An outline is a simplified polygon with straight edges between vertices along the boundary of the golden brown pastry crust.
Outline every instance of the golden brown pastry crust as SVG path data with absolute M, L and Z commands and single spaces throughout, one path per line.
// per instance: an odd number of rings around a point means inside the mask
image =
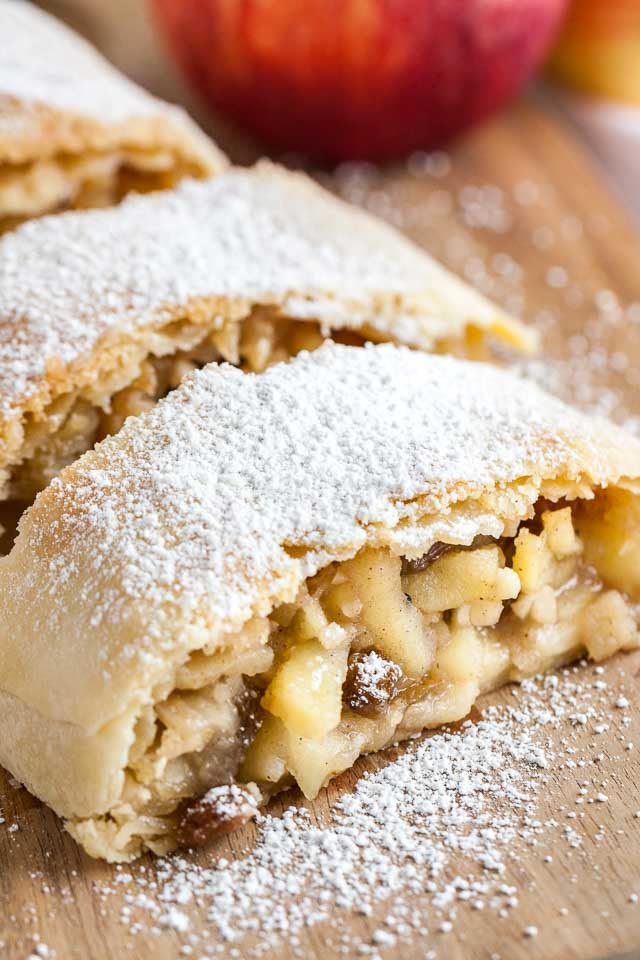
M 0 478 L 28 455 L 29 434 L 57 424 L 64 403 L 79 400 L 107 411 L 113 394 L 135 380 L 146 357 L 170 354 L 213 336 L 223 358 L 237 363 L 241 328 L 259 312 L 278 329 L 293 319 L 316 327 L 320 336 L 355 333 L 362 339 L 390 340 L 427 350 L 472 352 L 491 337 L 525 351 L 533 347 L 535 335 L 471 289 L 387 225 L 329 195 L 309 179 L 264 162 L 249 170 L 235 169 L 203 183 L 187 182 L 175 191 L 132 198 L 113 210 L 70 213 L 27 224 L 0 241 Z
M 70 206 L 98 206 L 117 201 L 128 188 L 150 189 L 171 186 L 184 176 L 209 177 L 226 167 L 225 157 L 181 109 L 157 100 L 119 74 L 87 42 L 29 3 L 17 4 L 3 0 L 0 4 L 0 34 L 9 40 L 0 69 L 0 231 L 23 219 Z
M 247 625 L 296 597 L 304 581 L 331 562 L 352 559 L 364 546 L 385 549 L 395 556 L 420 557 L 438 540 L 469 545 L 478 534 L 498 538 L 531 513 L 539 498 L 588 501 L 604 489 L 640 491 L 640 444 L 608 423 L 587 418 L 513 376 L 488 366 L 429 356 L 386 345 L 361 349 L 329 345 L 257 376 L 213 365 L 193 376 L 151 412 L 128 422 L 120 433 L 81 458 L 43 493 L 21 521 L 20 535 L 10 555 L 0 561 L 0 674 L 4 723 L 0 727 L 0 761 L 72 824 L 74 832 L 92 853 L 116 858 L 133 853 L 112 822 L 100 840 L 99 818 L 126 805 L 124 766 L 135 737 L 136 721 L 147 706 L 166 699 L 195 650 L 228 656 L 240 648 Z M 394 719 L 401 736 L 427 725 L 415 712 Z M 149 843 L 162 826 L 147 820 Z

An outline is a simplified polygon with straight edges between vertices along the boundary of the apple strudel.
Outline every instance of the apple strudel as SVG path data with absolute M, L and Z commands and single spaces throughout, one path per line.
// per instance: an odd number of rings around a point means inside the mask
M 92 47 L 74 32 L 30 3 L 0 0 L 0 35 L 3 39 L 0 61 L 0 233 L 24 219 L 70 207 L 93 207 L 113 204 L 131 189 L 143 192 L 170 187 L 186 176 L 200 177 L 214 175 L 226 166 L 226 159 L 182 110 L 156 99 L 119 73 Z
M 23 516 L 14 550 L 0 561 L 0 762 L 64 818 L 71 833 L 91 855 L 116 860 L 203 841 L 248 819 L 264 797 L 297 783 L 309 798 L 361 754 L 466 715 L 480 693 L 587 654 L 597 660 L 638 645 L 637 602 L 640 589 L 640 444 L 617 427 L 585 416 L 497 367 L 430 355 L 387 344 L 362 349 L 329 343 L 257 376 L 215 364 L 193 374 L 173 393 L 66 469 Z
M 134 197 L 109 210 L 69 213 L 28 223 L 0 240 L 0 498 L 29 499 L 62 468 L 106 435 L 115 432 L 127 416 L 145 409 L 178 383 L 186 371 L 213 360 L 226 360 L 254 371 L 319 344 L 327 333 L 360 344 L 367 339 L 399 341 L 420 349 L 473 353 L 492 335 L 523 350 L 532 346 L 532 333 L 475 293 L 386 225 L 332 197 L 308 179 L 263 162 L 251 170 L 236 169 L 204 182 L 188 181 L 174 191 Z

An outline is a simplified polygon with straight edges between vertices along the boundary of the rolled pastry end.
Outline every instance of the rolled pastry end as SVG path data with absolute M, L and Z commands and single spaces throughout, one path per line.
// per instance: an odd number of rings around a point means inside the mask
M 586 655 L 597 661 L 640 645 L 636 606 L 640 593 L 640 499 L 624 487 L 597 490 L 567 484 L 523 507 L 526 491 L 512 491 L 500 534 L 479 531 L 466 544 L 445 532 L 418 554 L 393 542 L 369 544 L 349 559 L 330 563 L 303 583 L 294 599 L 251 621 L 221 647 L 193 649 L 176 670 L 170 687 L 135 716 L 119 796 L 105 815 L 68 818 L 67 828 L 91 855 L 117 861 L 131 859 L 147 848 L 162 853 L 178 845 L 202 844 L 249 820 L 263 800 L 296 784 L 309 799 L 360 756 L 433 727 L 463 719 L 483 693 Z
M 106 132 L 93 129 L 89 123 L 63 117 L 51 118 L 44 110 L 41 122 L 44 130 L 54 125 L 61 143 L 58 151 L 34 150 L 33 155 L 15 162 L 3 156 L 0 142 L 0 234 L 16 227 L 28 219 L 62 211 L 108 207 L 117 204 L 129 193 L 145 193 L 172 189 L 184 178 L 203 178 L 221 173 L 227 166 L 226 158 L 179 109 L 175 107 L 176 125 L 166 118 L 139 118 L 117 130 Z M 172 114 L 166 106 L 168 118 Z
M 203 178 L 219 173 L 228 165 L 225 157 L 183 110 L 155 98 L 122 75 L 78 35 L 31 4 L 14 5 L 0 2 L 0 35 L 11 38 L 12 56 L 0 63 L 0 234 L 19 225 L 23 220 L 65 210 L 115 205 L 128 193 L 170 189 L 185 177 Z

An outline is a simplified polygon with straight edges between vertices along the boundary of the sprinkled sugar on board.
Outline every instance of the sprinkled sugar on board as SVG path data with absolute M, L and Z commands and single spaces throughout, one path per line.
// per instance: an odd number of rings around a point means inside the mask
M 1 950 L 12 960 L 29 956 L 105 960 L 119 954 L 146 960 L 219 957 L 248 960 L 256 957 L 394 960 L 581 960 L 634 954 L 640 941 L 640 795 L 640 720 L 637 709 L 640 657 L 635 654 L 598 667 L 578 667 L 558 676 L 558 683 L 496 693 L 482 703 L 483 719 L 457 731 L 364 760 L 310 805 L 294 794 L 276 801 L 263 822 L 192 856 L 116 869 L 85 859 L 51 813 L 5 777 L 1 799 L 0 866 L 13 917 L 0 932 Z M 565 134 L 534 110 L 522 108 L 481 131 L 451 154 L 420 155 L 390 174 L 363 168 L 343 168 L 334 183 L 342 194 L 390 220 L 493 298 L 529 319 L 542 332 L 550 361 L 527 365 L 526 372 L 567 398 L 633 426 L 640 422 L 637 394 L 640 353 L 640 288 L 637 277 L 638 244 L 622 215 Z

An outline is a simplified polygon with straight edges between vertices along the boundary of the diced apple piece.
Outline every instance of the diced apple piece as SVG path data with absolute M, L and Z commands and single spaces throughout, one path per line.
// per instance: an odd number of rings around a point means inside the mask
M 272 359 L 276 339 L 274 325 L 272 320 L 255 311 L 253 315 L 243 323 L 240 344 L 237 348 L 251 370 L 257 373 L 264 370 Z M 238 362 L 230 358 L 229 353 L 221 350 L 224 357 L 230 359 L 230 362 Z
M 618 591 L 608 590 L 599 595 L 589 606 L 584 617 L 584 642 L 591 657 L 597 661 L 605 659 L 621 649 L 631 649 L 640 646 L 640 636 L 635 619 L 627 603 Z
M 533 593 L 525 593 L 512 605 L 511 609 L 516 616 L 522 620 L 529 616 L 536 622 L 540 624 L 555 623 L 558 618 L 556 594 L 550 585 L 546 584 Z
M 334 621 L 329 622 L 320 602 L 316 597 L 310 597 L 305 602 L 301 611 L 304 618 L 304 627 L 305 639 L 317 639 L 326 649 L 334 649 L 347 641 L 347 634 L 344 628 Z
M 506 672 L 510 665 L 510 650 L 505 644 L 485 636 L 482 640 L 482 647 L 479 659 L 479 671 L 477 678 L 481 692 L 493 690 L 500 682 L 504 682 Z
M 581 545 L 574 531 L 571 508 L 567 507 L 562 509 L 546 511 L 542 515 L 542 522 L 548 546 L 556 557 L 563 558 L 580 552 Z
M 321 739 L 310 740 L 288 734 L 286 766 L 297 782 L 304 795 L 312 800 L 329 779 L 352 766 L 359 755 L 364 741 L 364 735 L 352 735 L 348 737 L 334 729 Z
M 291 642 L 298 643 L 314 639 L 318 639 L 327 625 L 327 619 L 318 600 L 307 595 L 298 608 L 291 624 L 290 633 Z
M 513 676 L 519 679 L 538 673 L 543 673 L 577 656 L 581 647 L 580 632 L 577 621 L 559 619 L 555 624 L 532 625 L 509 647 L 514 670 Z
M 352 560 L 343 565 L 343 570 L 353 585 L 362 606 L 359 616 L 360 621 L 372 635 L 375 647 L 380 653 L 401 666 L 408 676 L 421 677 L 427 672 L 433 660 L 434 641 L 430 630 L 423 622 L 421 615 L 405 594 L 401 580 L 401 559 L 383 551 L 364 550 Z
M 584 547 L 584 559 L 594 567 L 608 585 L 637 598 L 640 591 L 640 497 L 627 491 L 615 490 L 598 496 L 597 500 L 588 502 L 580 506 L 576 522 Z
M 210 336 L 211 341 L 226 361 L 233 364 L 238 364 L 240 359 L 239 344 L 241 329 L 239 324 L 231 322 L 225 324 L 222 328 L 214 332 Z
M 468 715 L 480 691 L 478 683 L 474 679 L 466 682 L 450 683 L 440 692 L 435 688 L 427 693 L 424 699 L 408 707 L 403 722 L 403 728 L 409 730 L 418 728 L 431 729 L 447 723 L 453 723 L 461 720 Z
M 469 608 L 469 624 L 476 627 L 487 626 L 494 626 L 499 620 L 503 610 L 503 604 L 501 601 L 489 600 L 479 600 L 473 602 Z
M 449 643 L 442 649 L 437 651 L 437 664 L 438 672 L 443 674 L 452 681 L 462 683 L 475 678 L 478 672 L 481 654 L 481 643 L 479 635 L 473 627 L 461 627 L 453 632 Z
M 544 585 L 533 597 L 530 610 L 530 614 L 533 620 L 541 624 L 548 624 L 555 623 L 558 617 L 556 597 L 552 587 L 548 585 Z
M 286 773 L 285 758 L 287 752 L 288 734 L 282 722 L 275 717 L 266 714 L 255 737 L 248 748 L 239 772 L 240 778 L 245 781 L 269 782 L 278 783 Z
M 504 644 L 484 636 L 472 627 L 461 627 L 452 631 L 451 642 L 437 653 L 437 673 L 457 684 L 476 683 L 479 691 L 492 688 L 509 665 L 509 650 Z
M 326 628 L 328 624 L 326 617 L 319 601 L 315 597 L 310 597 L 303 603 L 302 612 L 304 620 L 304 627 L 305 639 L 319 639 Z
M 501 601 L 515 599 L 519 595 L 521 588 L 521 583 L 518 575 L 512 568 L 504 567 L 498 570 L 495 583 L 494 591 L 495 599 Z
M 340 720 L 342 704 L 342 685 L 346 677 L 348 645 L 328 650 L 316 639 L 298 644 L 292 648 L 283 664 L 278 668 L 261 701 L 265 709 L 282 720 L 288 730 L 298 736 L 314 739 L 320 738 L 336 727 Z
M 418 607 L 425 613 L 431 614 L 457 608 L 477 600 L 502 600 L 517 595 L 520 583 L 513 572 L 499 566 L 503 556 L 496 545 L 472 550 L 458 550 L 447 553 L 421 572 L 404 577 L 404 588 Z
M 335 620 L 339 620 L 343 619 L 350 620 L 356 618 L 360 613 L 362 608 L 362 604 L 355 591 L 353 584 L 349 582 L 342 582 L 332 586 L 323 599 L 323 605 L 329 617 Z
M 544 583 L 549 557 L 545 542 L 545 537 L 533 534 L 526 528 L 522 528 L 515 539 L 515 551 L 513 561 L 513 569 L 519 576 L 523 592 L 529 593 L 538 590 Z
M 511 606 L 511 612 L 522 621 L 529 615 L 536 594 L 529 594 L 523 593 Z
M 451 628 L 471 626 L 471 604 L 466 604 L 461 607 L 459 607 L 452 611 L 450 622 Z M 484 603 L 484 601 L 476 601 L 479 603 Z
M 359 755 L 365 740 L 365 734 L 352 730 L 347 734 L 341 730 L 333 730 L 320 739 L 308 739 L 290 733 L 281 721 L 275 717 L 267 715 L 254 740 L 248 750 L 240 771 L 240 778 L 245 781 L 267 782 L 278 783 L 288 771 L 293 775 L 306 797 L 313 798 L 329 779 L 353 764 Z
M 287 639 L 289 644 L 298 644 L 304 641 L 315 639 L 320 641 L 322 645 L 328 649 L 332 649 L 344 643 L 347 638 L 346 630 L 336 622 L 329 622 L 321 604 L 318 598 L 307 595 L 299 601 L 299 606 L 289 624 Z

